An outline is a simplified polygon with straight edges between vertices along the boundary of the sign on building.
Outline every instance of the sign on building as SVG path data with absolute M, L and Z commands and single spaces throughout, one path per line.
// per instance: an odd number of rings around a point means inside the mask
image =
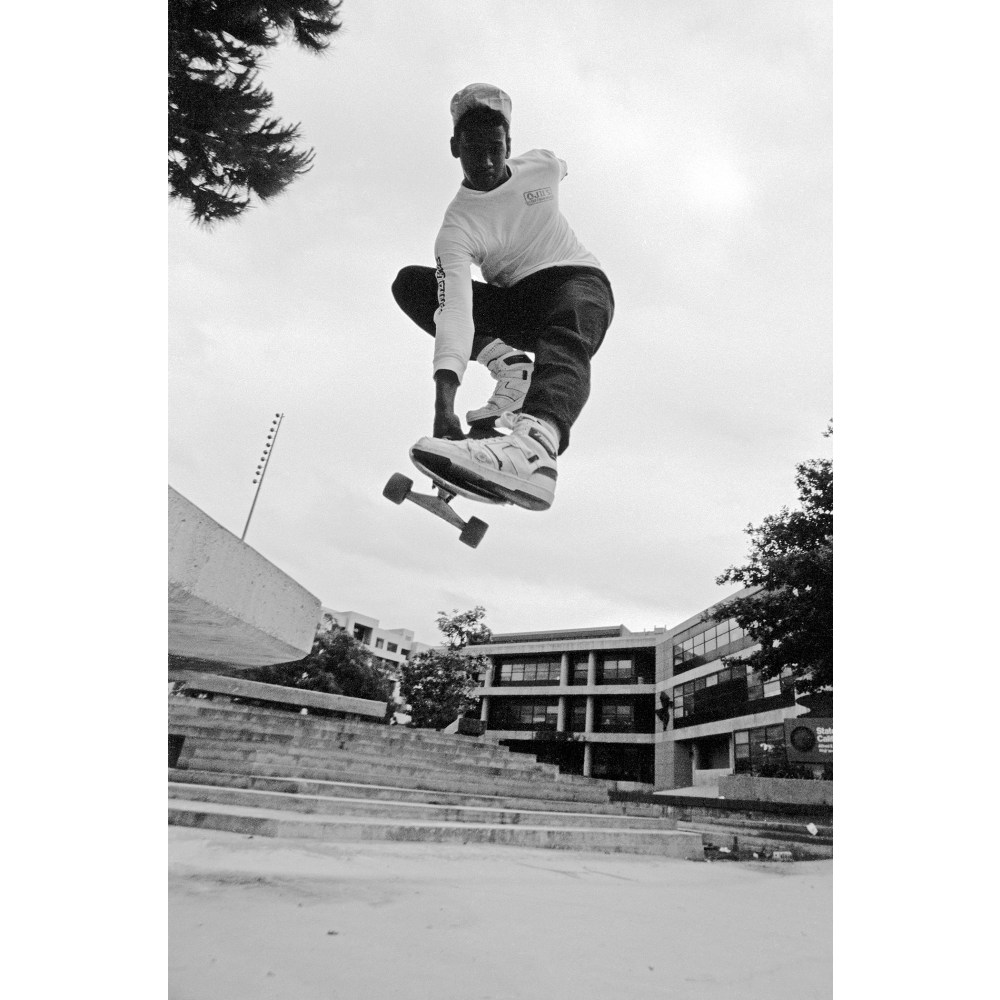
M 833 718 L 806 718 L 785 719 L 785 746 L 788 763 L 819 764 L 833 762 Z

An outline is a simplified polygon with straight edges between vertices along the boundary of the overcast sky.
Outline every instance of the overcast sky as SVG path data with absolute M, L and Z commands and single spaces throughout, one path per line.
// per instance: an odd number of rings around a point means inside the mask
M 821 436 L 831 415 L 831 37 L 829 3 L 752 0 L 379 3 L 344 0 L 341 30 L 321 58 L 287 44 L 270 54 L 263 78 L 281 119 L 301 123 L 305 143 L 316 150 L 315 168 L 274 200 L 210 231 L 194 227 L 179 204 L 170 209 L 169 484 L 239 536 L 253 499 L 253 475 L 274 413 L 286 414 L 246 541 L 332 608 L 357 610 L 434 643 L 436 611 L 483 604 L 495 632 L 624 624 L 634 630 L 675 624 L 733 590 L 714 584 L 718 574 L 747 555 L 746 525 L 795 502 L 794 469 L 799 460 L 830 455 L 833 443 Z M 549 148 L 569 164 L 560 206 L 580 240 L 601 260 L 616 293 L 616 317 L 593 364 L 593 392 L 561 460 L 555 504 L 544 514 L 456 501 L 456 509 L 492 525 L 478 550 L 462 546 L 454 529 L 409 503 L 397 508 L 380 495 L 387 477 L 397 470 L 428 486 L 408 461 L 408 447 L 430 429 L 432 416 L 431 340 L 396 308 L 389 287 L 400 266 L 431 262 L 437 226 L 462 177 L 449 149 L 451 95 L 473 80 L 495 83 L 512 96 L 512 152 Z M 481 405 L 492 389 L 486 370 L 473 364 L 458 397 L 459 412 Z

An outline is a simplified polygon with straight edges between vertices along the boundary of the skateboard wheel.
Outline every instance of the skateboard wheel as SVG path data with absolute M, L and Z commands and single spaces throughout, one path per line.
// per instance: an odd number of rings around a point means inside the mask
M 488 529 L 488 524 L 475 517 L 471 517 L 460 534 L 460 540 L 471 547 L 476 548 Z
M 401 504 L 409 494 L 412 488 L 413 483 L 411 479 L 399 473 L 396 473 L 391 476 L 383 490 L 383 496 L 396 504 Z

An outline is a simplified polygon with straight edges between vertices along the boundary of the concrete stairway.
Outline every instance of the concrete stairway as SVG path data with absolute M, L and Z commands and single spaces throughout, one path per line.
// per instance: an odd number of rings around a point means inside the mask
M 168 786 L 170 823 L 260 835 L 348 841 L 380 840 L 502 844 L 657 855 L 698 860 L 704 857 L 701 834 L 679 831 L 662 806 L 637 803 L 611 803 L 604 782 L 559 773 L 557 768 L 475 738 L 296 714 L 285 711 L 182 697 L 169 698 L 169 730 L 174 751 Z

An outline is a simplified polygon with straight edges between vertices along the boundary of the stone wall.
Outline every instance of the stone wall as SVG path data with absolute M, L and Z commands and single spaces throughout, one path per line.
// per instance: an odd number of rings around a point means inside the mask
M 833 781 L 769 778 L 756 777 L 748 775 L 732 775 L 719 778 L 719 795 L 731 799 L 789 803 L 833 805 Z

